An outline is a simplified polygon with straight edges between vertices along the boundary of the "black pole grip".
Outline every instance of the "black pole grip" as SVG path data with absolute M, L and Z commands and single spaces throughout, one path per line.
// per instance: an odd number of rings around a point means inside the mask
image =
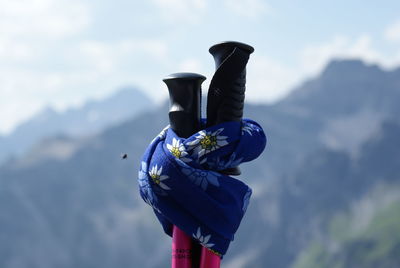
M 200 129 L 201 107 L 201 84 L 206 78 L 200 74 L 192 73 L 174 73 L 163 79 L 168 88 L 170 100 L 169 121 L 171 127 L 179 137 L 187 138 L 196 132 Z
M 207 126 L 211 126 L 220 123 L 230 121 L 241 121 L 243 116 L 243 110 L 245 94 L 246 72 L 246 66 L 250 55 L 254 50 L 254 48 L 246 44 L 235 42 L 223 42 L 210 47 L 209 52 L 213 55 L 216 67 L 216 71 L 210 85 L 207 102 Z
M 231 42 L 223 42 L 215 45 L 210 48 L 209 51 L 214 58 L 216 69 L 216 71 L 211 81 L 207 101 L 207 126 L 212 126 L 223 122 L 232 121 L 242 121 L 245 95 L 246 73 L 246 67 L 250 54 L 254 52 L 254 48 L 244 43 L 229 41 Z M 236 167 L 223 171 L 223 173 L 231 175 L 240 175 L 240 169 Z
M 169 121 L 171 127 L 179 137 L 186 138 L 200 130 L 201 108 L 201 84 L 207 78 L 199 74 L 193 73 L 174 73 L 163 79 L 168 88 L 170 100 Z M 192 243 L 191 255 L 192 261 L 192 267 L 198 267 L 200 261 L 201 247 L 199 243 Z

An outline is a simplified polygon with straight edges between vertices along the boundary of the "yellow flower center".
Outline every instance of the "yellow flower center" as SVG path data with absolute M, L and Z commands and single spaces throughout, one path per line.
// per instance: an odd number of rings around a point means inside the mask
M 180 152 L 179 147 L 173 147 L 171 150 L 171 152 L 175 157 L 180 158 L 181 156 L 181 150 Z
M 217 140 L 216 136 L 208 135 L 207 135 L 203 137 L 200 142 L 202 148 L 205 149 L 212 149 L 212 148 L 217 146 Z
M 151 177 L 154 183 L 159 184 L 160 184 L 160 180 L 158 175 L 153 173 L 154 174 L 150 174 Z

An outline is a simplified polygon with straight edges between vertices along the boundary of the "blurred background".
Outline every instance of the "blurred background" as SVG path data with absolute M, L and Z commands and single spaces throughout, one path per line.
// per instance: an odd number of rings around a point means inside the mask
M 204 95 L 214 71 L 214 62 L 207 49 L 218 41 L 233 40 L 244 42 L 256 47 L 248 65 L 245 116 L 256 120 L 264 127 L 269 141 L 265 153 L 252 163 L 243 164 L 240 178 L 250 185 L 254 192 L 246 215 L 223 262 L 223 267 L 291 267 L 295 268 L 330 267 L 374 267 L 389 268 L 400 267 L 400 118 L 400 2 L 387 0 L 376 3 L 372 1 L 327 1 L 227 0 L 216 1 L 204 0 L 97 1 L 82 0 L 0 0 L 0 268 L 46 267 L 170 267 L 170 238 L 165 235 L 150 208 L 139 197 L 136 178 L 140 158 L 146 146 L 168 122 L 167 90 L 161 79 L 171 73 L 185 71 L 201 73 L 209 78 L 203 85 Z M 126 153 L 129 157 L 123 161 L 120 155 Z

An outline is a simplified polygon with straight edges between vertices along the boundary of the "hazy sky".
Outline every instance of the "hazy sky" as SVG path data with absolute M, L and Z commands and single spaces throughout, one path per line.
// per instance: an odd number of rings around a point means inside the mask
M 214 62 L 207 49 L 216 42 L 227 40 L 238 40 L 256 47 L 248 66 L 248 81 L 247 100 L 264 102 L 277 100 L 303 80 L 318 73 L 331 57 L 357 57 L 371 63 L 378 63 L 387 68 L 400 65 L 400 1 L 348 1 L 222 0 L 152 0 L 144 1 L 126 0 L 120 1 L 90 0 L 0 0 L 0 132 L 7 133 L 19 122 L 48 105 L 61 109 L 79 104 L 89 98 L 100 98 L 110 94 L 120 86 L 137 85 L 158 102 L 164 99 L 167 91 L 161 80 L 166 74 L 182 71 L 198 72 L 210 78 L 214 70 Z

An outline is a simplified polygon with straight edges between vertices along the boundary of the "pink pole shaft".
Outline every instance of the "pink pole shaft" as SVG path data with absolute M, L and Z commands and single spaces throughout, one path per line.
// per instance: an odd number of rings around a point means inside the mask
M 191 252 L 192 248 L 191 243 L 191 237 L 190 237 L 184 233 L 184 232 L 174 225 L 173 227 L 172 248 L 172 268 L 191 268 L 192 262 L 192 257 Z
M 220 268 L 220 264 L 221 260 L 220 257 L 211 251 L 204 247 L 202 247 L 201 252 L 200 264 L 200 268 Z

